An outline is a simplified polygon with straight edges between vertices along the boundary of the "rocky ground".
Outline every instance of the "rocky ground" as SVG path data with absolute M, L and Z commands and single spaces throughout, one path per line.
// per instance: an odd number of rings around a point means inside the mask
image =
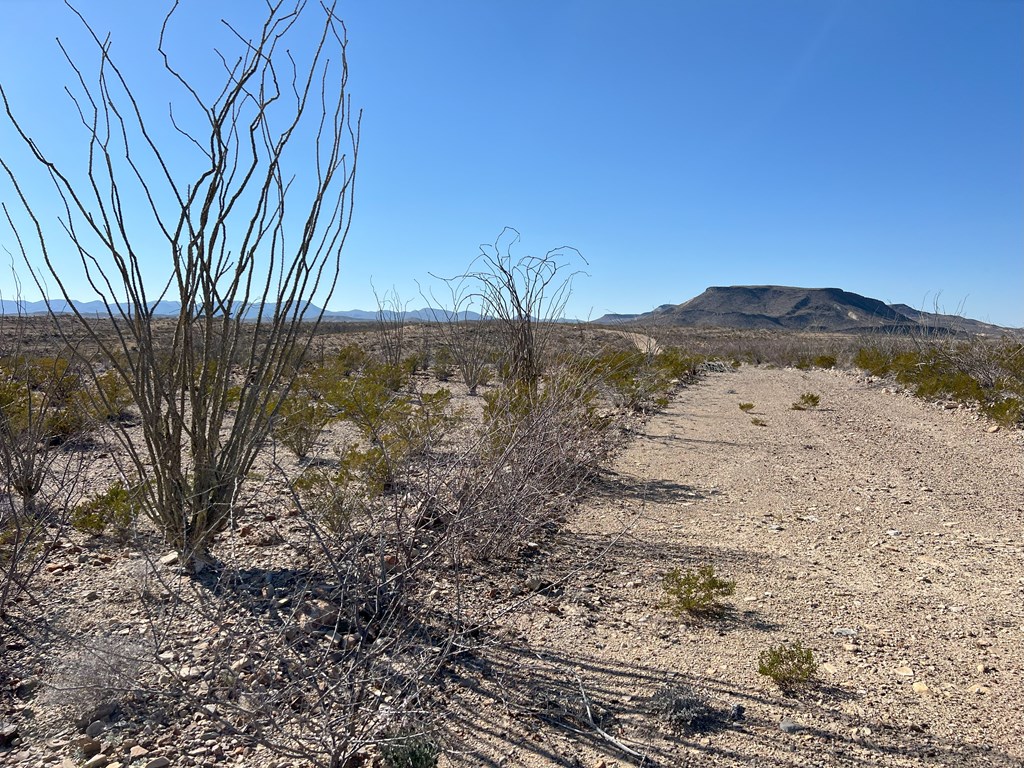
M 1019 765 L 1024 758 L 1024 547 L 1024 443 L 1019 432 L 992 429 L 968 410 L 928 404 L 851 373 L 746 367 L 706 376 L 639 429 L 566 527 L 530 543 L 514 562 L 497 564 L 463 581 L 440 578 L 423 588 L 425 612 L 463 617 L 449 645 L 429 649 L 448 660 L 423 689 L 424 722 L 445 751 L 442 766 L 776 765 L 899 766 Z M 53 555 L 39 581 L 43 620 L 6 628 L 0 764 L 81 766 L 306 765 L 301 759 L 269 754 L 239 738 L 214 694 L 224 672 L 258 679 L 272 646 L 251 646 L 252 659 L 223 641 L 225 625 L 239 633 L 249 619 L 271 625 L 290 611 L 300 629 L 316 628 L 316 615 L 296 609 L 300 562 L 310 543 L 300 520 L 266 511 L 257 498 L 219 553 L 225 560 L 260 561 L 265 570 L 238 577 L 248 615 L 202 610 L 213 593 L 184 576 L 155 540 L 121 548 L 75 537 Z M 160 661 L 139 673 L 148 690 L 181 691 L 164 709 L 93 711 L 67 687 L 55 698 L 46 685 L 74 673 L 76 660 L 101 658 L 118 666 L 140 656 L 155 634 L 160 642 Z M 693 621 L 663 607 L 665 572 L 709 564 L 737 585 L 722 614 Z M 786 696 L 757 670 L 760 651 L 796 640 L 812 650 L 819 667 L 815 684 Z M 327 640 L 329 663 L 344 663 L 348 636 Z M 790 407 L 804 392 L 820 395 L 820 406 L 800 412 Z M 67 645 L 70 631 L 102 645 Z
M 556 587 L 502 622 L 507 639 L 503 667 L 491 670 L 480 694 L 452 697 L 463 713 L 466 756 L 451 759 L 457 765 L 589 766 L 662 765 L 890 766 L 1019 765 L 1024 757 L 1024 546 L 1024 447 L 1019 433 L 996 430 L 968 411 L 930 404 L 850 373 L 747 368 L 710 377 L 683 393 L 621 455 L 595 498 L 533 568 Z M 678 619 L 662 607 L 662 576 L 673 567 L 692 568 L 709 563 L 738 586 L 723 617 L 695 622 Z M 756 670 L 762 649 L 796 641 L 813 650 L 819 682 L 788 697 Z M 797 412 L 790 407 L 805 391 L 821 396 L 819 408 Z M 492 713 L 496 702 L 505 704 L 483 723 L 471 716 L 478 707 Z M 665 715 L 667 700 L 677 708 L 676 729 Z M 750 415 L 737 408 L 742 401 L 756 404 Z

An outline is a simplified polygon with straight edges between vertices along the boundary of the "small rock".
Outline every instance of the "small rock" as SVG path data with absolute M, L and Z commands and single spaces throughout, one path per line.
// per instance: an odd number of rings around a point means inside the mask
M 17 726 L 11 723 L 0 724 L 0 747 L 5 747 L 10 745 L 18 736 L 18 730 Z
M 832 634 L 835 636 L 844 637 L 853 637 L 857 635 L 857 631 L 854 628 L 840 627 L 832 630 Z
M 82 768 L 102 768 L 107 765 L 111 761 L 107 755 L 101 753 L 94 755 L 83 764 Z
M 914 692 L 922 695 L 929 692 L 929 687 L 924 682 L 920 681 L 915 681 L 912 687 Z
M 805 726 L 797 722 L 788 716 L 784 716 L 779 725 L 780 730 L 786 733 L 793 734 L 805 730 Z
M 843 650 L 850 652 L 855 652 L 859 650 L 859 646 L 855 644 L 851 643 L 847 643 L 843 645 Z
M 179 675 L 183 680 L 197 680 L 201 675 L 201 671 L 198 667 L 186 665 L 180 668 Z
M 177 564 L 179 561 L 179 552 L 173 551 L 166 554 L 159 559 L 159 564 L 166 566 L 171 566 Z
M 987 428 L 986 432 L 991 433 L 995 433 L 1001 430 L 999 425 L 992 425 Z
M 134 760 L 145 756 L 149 754 L 149 750 L 142 746 L 137 745 L 130 748 L 129 754 L 132 760 Z
M 85 733 L 88 737 L 97 738 L 105 729 L 105 723 L 101 720 L 95 720 L 87 726 Z
M 832 675 L 836 674 L 838 670 L 833 664 L 827 662 L 820 665 L 820 669 L 824 672 Z
M 145 764 L 145 768 L 167 768 L 170 764 L 170 760 L 166 757 L 160 757 L 152 760 Z
M 76 745 L 80 748 L 82 752 L 86 757 L 90 757 L 100 752 L 102 745 L 100 741 L 94 738 L 85 736 L 87 737 L 81 737 L 75 741 Z
M 535 592 L 539 591 L 545 587 L 545 581 L 540 576 L 534 575 L 526 579 L 525 585 L 528 591 Z
M 895 669 L 894 672 L 899 677 L 909 678 L 914 676 L 914 671 L 908 666 L 902 666 Z
M 745 708 L 743 704 L 733 704 L 730 710 L 729 719 L 733 721 L 741 721 L 745 719 Z
M 981 695 L 987 695 L 991 689 L 987 686 L 977 683 L 970 686 L 966 689 L 968 693 L 976 694 Z

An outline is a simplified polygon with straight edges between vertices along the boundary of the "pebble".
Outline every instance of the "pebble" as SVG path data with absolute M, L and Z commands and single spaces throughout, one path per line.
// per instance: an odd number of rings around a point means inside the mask
M 929 691 L 929 687 L 924 682 L 920 681 L 915 681 L 912 687 L 915 693 L 923 695 Z
M 914 676 L 914 671 L 908 666 L 901 666 L 894 670 L 895 674 L 900 677 L 909 678 Z
M 832 630 L 832 635 L 840 637 L 854 637 L 857 635 L 857 631 L 854 628 L 840 627 Z
M 159 564 L 166 566 L 171 566 L 177 564 L 179 560 L 179 553 L 173 551 L 166 554 L 159 559 Z

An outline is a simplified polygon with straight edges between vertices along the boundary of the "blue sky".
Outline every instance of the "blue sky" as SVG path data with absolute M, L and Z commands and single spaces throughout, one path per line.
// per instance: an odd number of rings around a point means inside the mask
M 567 313 L 584 318 L 686 301 L 710 285 L 765 284 L 834 287 L 931 310 L 934 304 L 1003 325 L 1024 326 L 1024 3 L 1016 0 L 675 0 L 636 2 L 529 0 L 516 2 L 380 0 L 339 4 L 349 32 L 350 93 L 364 112 L 354 220 L 332 309 L 374 308 L 370 280 L 419 306 L 416 283 L 459 272 L 508 225 L 524 236 L 517 253 L 539 253 L 561 245 L 574 246 L 586 257 L 588 277 L 578 282 Z M 0 77 L 19 115 L 34 127 L 41 144 L 75 147 L 74 113 L 61 88 L 70 78 L 53 39 L 59 35 L 75 57 L 91 62 L 79 28 L 56 0 L 0 0 Z M 156 73 L 155 43 L 164 4 L 89 0 L 76 4 L 98 30 L 112 32 L 114 58 L 121 62 L 157 120 L 179 96 Z M 251 25 L 258 2 L 183 0 L 182 22 L 169 44 L 205 78 L 218 72 L 208 49 L 223 42 L 218 17 Z M 0 128 L 0 150 L 20 169 L 6 126 Z M 10 231 L 0 228 L 0 245 L 12 248 Z M 5 297 L 13 290 L 6 271 L 0 277 Z M 154 274 L 167 257 L 153 254 Z

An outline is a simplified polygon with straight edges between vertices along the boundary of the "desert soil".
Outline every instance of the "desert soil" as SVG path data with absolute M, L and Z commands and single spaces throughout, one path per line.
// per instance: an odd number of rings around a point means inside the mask
M 1010 766 L 1024 761 L 1024 477 L 1024 448 L 1020 433 L 993 429 L 971 412 L 924 402 L 849 372 L 746 367 L 713 375 L 680 393 L 667 410 L 651 419 L 618 458 L 580 514 L 513 577 L 550 584 L 512 614 L 496 605 L 490 630 L 505 638 L 480 665 L 474 685 L 451 694 L 447 712 L 464 751 L 449 758 L 457 765 L 560 766 L 690 765 L 855 766 Z M 661 607 L 663 574 L 706 564 L 737 582 L 728 613 L 719 619 L 687 622 Z M 756 671 L 761 650 L 796 640 L 813 650 L 821 681 L 802 693 L 787 697 Z M 685 692 L 688 685 L 708 705 L 703 718 L 675 732 L 652 711 L 651 699 L 661 688 Z M 820 408 L 800 412 L 789 408 L 805 391 L 820 394 Z M 746 709 L 742 721 L 728 717 L 737 703 Z M 756 404 L 749 416 L 737 407 L 742 401 Z

